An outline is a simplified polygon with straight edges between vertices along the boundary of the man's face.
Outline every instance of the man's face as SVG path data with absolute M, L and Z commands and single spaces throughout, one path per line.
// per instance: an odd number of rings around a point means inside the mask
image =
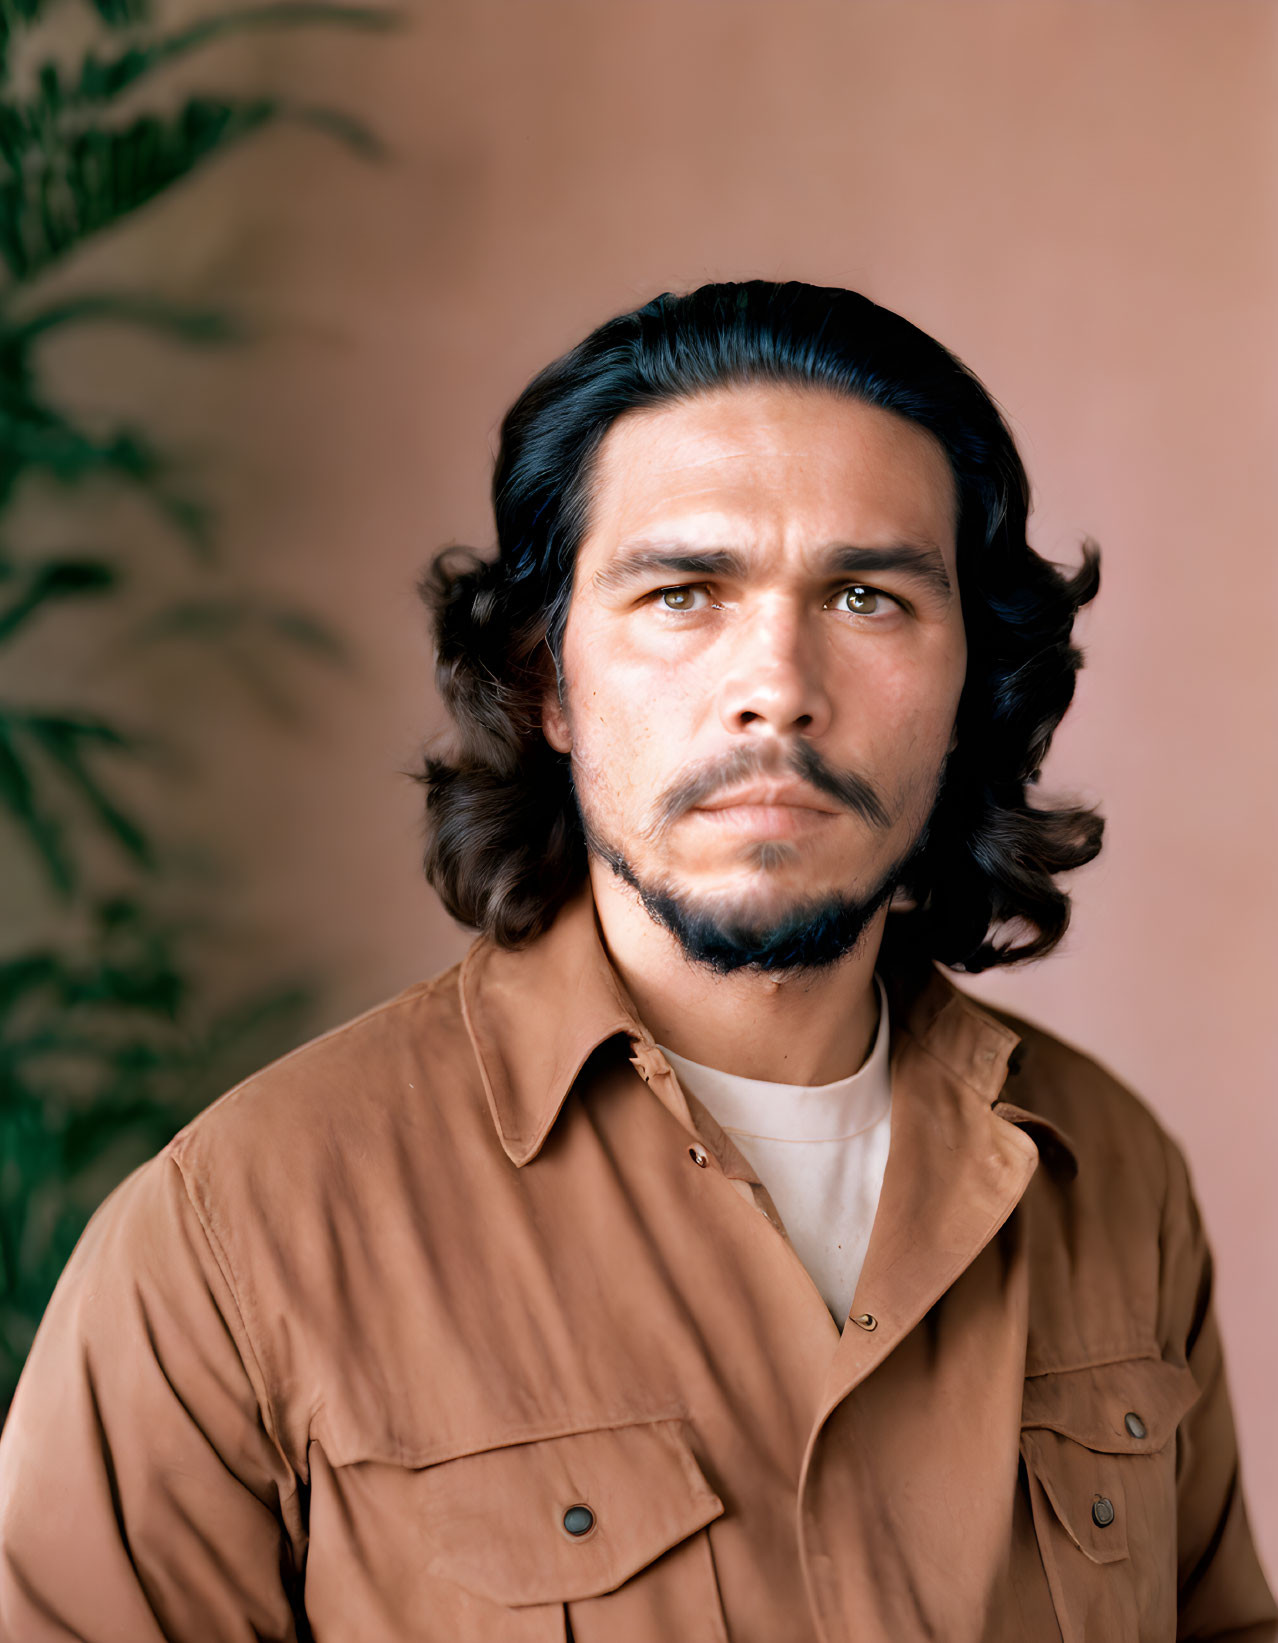
M 563 693 L 547 692 L 542 720 L 550 743 L 570 755 L 595 875 L 612 873 L 639 891 L 653 914 L 681 934 L 670 913 L 731 933 L 741 951 L 796 919 L 821 919 L 837 906 L 875 910 L 927 824 L 951 740 L 967 660 L 955 561 L 955 485 L 940 443 L 909 421 L 824 390 L 752 383 L 626 415 L 609 429 L 597 456 L 587 532 L 579 548 L 562 652 Z

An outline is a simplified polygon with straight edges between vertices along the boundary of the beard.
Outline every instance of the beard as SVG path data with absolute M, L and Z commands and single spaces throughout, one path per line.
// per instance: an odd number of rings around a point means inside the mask
M 757 917 L 692 897 L 667 878 L 644 879 L 619 847 L 604 839 L 578 802 L 588 851 L 604 862 L 637 896 L 649 916 L 673 936 L 688 959 L 723 976 L 744 969 L 775 973 L 822 969 L 836 964 L 856 948 L 876 914 L 886 904 L 926 845 L 944 777 L 944 762 L 934 784 L 930 806 L 903 855 L 869 888 L 837 890 L 800 900 L 770 917 Z M 657 802 L 654 824 L 644 832 L 649 839 L 660 834 L 690 807 L 748 774 L 770 773 L 755 755 L 736 754 L 681 781 Z M 880 831 L 891 826 L 891 816 L 872 787 L 854 774 L 834 771 L 808 746 L 801 743 L 786 764 L 819 790 L 836 797 Z M 772 845 L 757 846 L 756 863 L 763 869 L 784 858 Z
M 649 916 L 673 935 L 687 958 L 723 975 L 748 967 L 766 973 L 828 968 L 852 952 L 871 921 L 896 888 L 904 862 L 893 868 L 872 890 L 865 894 L 840 893 L 802 902 L 771 921 L 752 922 L 747 919 L 696 905 L 668 883 L 644 883 L 617 850 L 604 847 L 597 850 L 616 875 L 635 891 Z

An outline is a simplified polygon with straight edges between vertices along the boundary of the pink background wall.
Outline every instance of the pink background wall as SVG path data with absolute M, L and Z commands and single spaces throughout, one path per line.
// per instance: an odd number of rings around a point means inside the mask
M 902 311 L 965 357 L 1008 411 L 1037 489 L 1032 537 L 1049 556 L 1072 563 L 1084 533 L 1103 544 L 1105 587 L 1081 626 L 1089 664 L 1045 781 L 1101 801 L 1110 821 L 1105 857 L 1077 879 L 1076 923 L 1063 950 L 1039 968 L 976 985 L 1091 1049 L 1143 1093 L 1187 1148 L 1220 1264 L 1219 1294 L 1254 1519 L 1269 1567 L 1278 1572 L 1278 1423 L 1275 1276 L 1278 1229 L 1274 928 L 1278 925 L 1275 635 L 1278 395 L 1278 10 L 1266 0 L 888 0 L 769 4 L 753 0 L 461 0 L 416 7 L 410 31 L 394 39 L 300 34 L 221 47 L 183 80 L 284 84 L 373 118 L 398 149 L 396 164 L 375 172 L 311 135 L 281 131 L 235 157 L 64 276 L 68 287 L 108 275 L 241 306 L 271 328 L 253 351 L 208 356 L 99 331 L 68 342 L 54 360 L 68 394 L 97 405 L 128 403 L 194 452 L 223 507 L 227 548 L 266 585 L 315 601 L 362 649 L 354 674 L 300 673 L 309 714 L 297 731 L 265 727 L 235 684 L 160 655 L 138 676 L 107 650 L 74 650 L 74 667 L 104 693 L 142 692 L 200 746 L 201 781 L 161 800 L 192 841 L 214 839 L 236 869 L 221 898 L 228 923 L 215 979 L 230 989 L 291 966 L 313 965 L 330 976 L 318 1029 L 453 961 L 465 945 L 418 878 L 418 792 L 401 774 L 439 718 L 413 575 L 444 541 L 490 542 L 486 490 L 496 421 L 530 374 L 598 321 L 663 289 L 752 274 L 851 285 Z

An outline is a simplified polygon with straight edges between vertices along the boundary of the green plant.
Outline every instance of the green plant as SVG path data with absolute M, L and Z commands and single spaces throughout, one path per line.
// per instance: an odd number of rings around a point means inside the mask
M 163 1143 L 209 1097 L 282 1040 L 301 1018 L 308 992 L 291 985 L 212 1014 L 196 978 L 199 929 L 163 916 L 157 892 L 168 860 L 110 772 L 151 747 L 150 733 L 88 708 L 0 697 L 0 811 L 48 890 L 48 937 L 0 959 L 0 1407 L 6 1406 L 49 1293 L 91 1211 L 118 1179 Z M 136 110 L 138 92 L 168 65 L 237 30 L 321 23 L 379 29 L 396 20 L 393 12 L 333 4 L 269 4 L 217 15 L 166 33 L 144 0 L 93 0 L 98 38 L 71 68 L 49 56 L 23 77 L 14 66 L 21 48 L 38 47 L 47 0 L 0 1 L 0 657 L 69 603 L 122 595 L 127 579 L 118 560 L 101 548 L 48 555 L 23 551 L 9 525 L 20 488 L 35 478 L 62 489 L 105 477 L 148 496 L 216 585 L 175 604 L 157 624 L 171 635 L 221 638 L 257 634 L 332 659 L 344 654 L 338 639 L 304 610 L 277 606 L 229 577 L 216 552 L 210 510 L 178 482 L 162 448 L 137 427 L 90 430 L 54 402 L 43 381 L 39 349 L 47 337 L 86 322 L 125 322 L 159 330 L 184 343 L 219 343 L 247 335 L 225 316 L 130 292 L 102 291 L 42 303 L 39 282 L 50 269 L 247 138 L 279 120 L 301 121 L 372 157 L 379 144 L 361 124 L 337 111 L 265 97 L 193 95 L 170 111 Z M 102 840 L 114 851 L 116 871 L 102 871 Z

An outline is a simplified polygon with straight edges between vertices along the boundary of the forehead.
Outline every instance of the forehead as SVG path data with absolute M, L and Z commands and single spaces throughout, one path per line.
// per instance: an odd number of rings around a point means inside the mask
M 588 529 L 580 553 L 595 566 L 628 539 L 673 533 L 687 540 L 765 547 L 850 541 L 872 545 L 907 540 L 939 547 L 953 574 L 957 500 L 950 464 L 939 442 L 928 431 L 892 413 L 824 389 L 772 384 L 723 387 L 699 396 L 624 415 L 605 434 L 593 469 Z

